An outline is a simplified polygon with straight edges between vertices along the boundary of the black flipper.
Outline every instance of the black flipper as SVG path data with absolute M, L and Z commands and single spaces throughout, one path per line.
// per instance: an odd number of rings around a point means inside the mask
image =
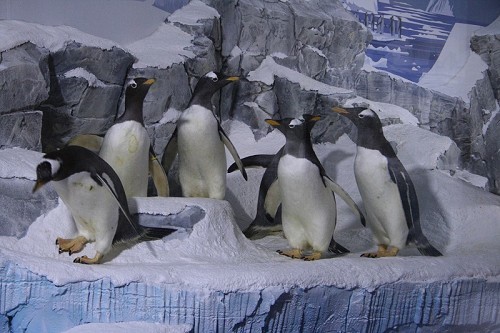
M 139 240 L 144 241 L 158 240 L 163 238 L 164 237 L 169 235 L 172 233 L 177 231 L 177 229 L 169 228 L 144 227 L 142 227 L 143 231 L 144 231 Z
M 254 155 L 246 157 L 240 160 L 245 168 L 255 168 L 257 167 L 268 168 L 275 156 L 275 154 L 270 155 L 266 155 L 262 154 L 263 155 Z M 228 173 L 235 172 L 238 168 L 238 167 L 236 163 L 232 163 L 228 169 Z
M 162 165 L 165 172 L 168 173 L 177 155 L 178 151 L 178 146 L 177 127 L 176 127 L 169 140 L 164 150 L 163 157 L 162 155 L 161 165 Z
M 390 157 L 388 160 L 388 166 L 391 179 L 398 187 L 399 192 L 403 207 L 409 231 L 407 243 L 414 242 L 421 254 L 428 256 L 442 256 L 441 252 L 432 246 L 424 234 L 420 223 L 419 208 L 417 195 L 411 179 L 407 171 L 397 157 Z
M 223 129 L 220 125 L 220 122 L 218 125 L 218 129 L 221 140 L 229 151 L 233 158 L 237 166 L 245 180 L 249 180 L 244 166 L 234 146 L 227 135 L 225 133 Z

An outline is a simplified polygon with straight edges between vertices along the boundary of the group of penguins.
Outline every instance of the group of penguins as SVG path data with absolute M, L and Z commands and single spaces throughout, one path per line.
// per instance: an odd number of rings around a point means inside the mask
M 334 241 L 333 236 L 336 223 L 335 192 L 342 198 L 365 225 L 365 217 L 346 191 L 327 175 L 313 149 L 310 136 L 311 130 L 320 117 L 306 114 L 299 118 L 267 119 L 267 123 L 284 134 L 286 143 L 276 154 L 247 156 L 241 160 L 213 111 L 211 99 L 216 92 L 228 84 L 239 80 L 238 76 L 228 76 L 215 72 L 208 72 L 198 80 L 187 108 L 181 114 L 160 162 L 151 147 L 151 142 L 143 122 L 143 102 L 155 79 L 135 78 L 127 82 L 125 94 L 125 110 L 103 137 L 91 134 L 77 135 L 63 148 L 45 154 L 36 169 L 37 178 L 33 193 L 50 181 L 73 217 L 77 231 L 76 238 L 56 238 L 59 252 L 78 253 L 89 242 L 95 242 L 95 257 L 80 256 L 75 259 L 75 263 L 94 264 L 102 262 L 115 244 L 160 239 L 176 230 L 168 228 L 143 227 L 131 217 L 126 198 L 147 196 L 149 175 L 151 174 L 159 196 L 169 196 L 167 173 L 178 156 L 178 175 L 183 197 L 225 198 L 227 172 L 239 170 L 247 181 L 246 167 L 266 167 L 260 186 L 256 217 L 245 232 L 248 238 L 259 238 L 278 230 L 282 231 L 291 248 L 277 252 L 283 255 L 304 260 L 316 260 L 328 254 L 342 254 L 350 251 Z M 331 110 L 350 119 L 358 128 L 356 157 L 354 164 L 355 177 L 364 205 L 368 225 L 372 231 L 378 251 L 361 255 L 370 258 L 394 256 L 409 242 L 413 242 L 423 255 L 438 256 L 442 254 L 424 237 L 419 220 L 418 200 L 410 177 L 383 134 L 380 120 L 375 112 L 366 107 L 337 107 Z M 225 146 L 233 156 L 235 163 L 226 169 Z

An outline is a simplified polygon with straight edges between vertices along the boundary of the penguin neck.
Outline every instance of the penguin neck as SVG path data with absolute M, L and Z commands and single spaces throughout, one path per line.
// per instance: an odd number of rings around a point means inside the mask
M 200 93 L 195 91 L 195 92 L 191 99 L 189 103 L 189 106 L 195 105 L 199 105 L 209 110 L 212 110 L 212 106 L 211 99 L 213 95 L 212 93 Z
M 303 158 L 304 157 L 309 156 L 314 153 L 310 137 L 305 135 L 301 138 L 294 138 L 294 140 L 286 140 L 284 148 L 284 153 L 291 155 L 295 157 Z
M 378 131 L 371 130 L 369 131 L 358 131 L 357 140 L 357 146 L 373 150 L 378 150 L 382 152 L 386 156 L 397 156 L 392 148 L 392 147 L 383 134 L 382 129 Z
M 125 106 L 125 110 L 123 114 L 117 121 L 117 123 L 121 122 L 130 121 L 130 120 L 139 122 L 140 124 L 144 125 L 143 118 L 143 105 L 142 101 L 127 101 L 126 99 Z

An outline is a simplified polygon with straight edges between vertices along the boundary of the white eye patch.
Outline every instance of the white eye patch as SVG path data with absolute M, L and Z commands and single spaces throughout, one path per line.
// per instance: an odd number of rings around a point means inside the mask
M 133 79 L 128 82 L 128 86 L 132 87 L 133 88 L 137 88 L 137 84 L 135 80 Z
M 374 111 L 370 110 L 371 109 L 366 109 L 359 113 L 359 115 L 361 118 L 366 116 L 370 117 L 374 117 Z
M 43 162 L 48 162 L 51 166 L 51 175 L 54 176 L 59 170 L 61 165 L 59 161 L 58 160 L 48 159 L 43 159 Z
M 213 80 L 213 81 L 217 81 L 218 79 L 217 75 L 213 72 L 208 72 L 210 73 L 205 74 L 205 77 L 207 77 Z
M 295 126 L 300 125 L 304 122 L 304 119 L 296 118 L 291 121 L 290 120 L 289 126 L 290 128 L 294 128 Z

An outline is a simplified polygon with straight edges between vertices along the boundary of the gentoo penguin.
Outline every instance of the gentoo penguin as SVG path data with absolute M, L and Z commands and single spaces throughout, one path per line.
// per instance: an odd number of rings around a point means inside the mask
M 34 192 L 47 183 L 52 181 L 53 186 L 64 203 L 68 208 L 72 215 L 79 235 L 72 239 L 57 238 L 56 242 L 60 253 L 64 252 L 75 253 L 81 251 L 87 242 L 95 241 L 96 255 L 92 258 L 85 256 L 76 258 L 73 262 L 91 264 L 99 263 L 111 249 L 112 245 L 121 242 L 130 242 L 144 240 L 159 239 L 175 231 L 174 229 L 150 228 L 142 227 L 131 219 L 128 207 L 127 200 L 121 181 L 111 166 L 96 154 L 85 148 L 78 146 L 67 146 L 59 150 L 44 155 L 44 159 L 37 167 L 37 180 L 32 192 Z
M 179 158 L 179 179 L 183 197 L 205 197 L 219 199 L 224 199 L 226 187 L 226 161 L 224 145 L 228 148 L 246 181 L 247 176 L 237 152 L 235 148 L 223 130 L 219 121 L 213 113 L 211 101 L 213 94 L 226 85 L 240 78 L 233 76 L 225 76 L 219 73 L 210 72 L 203 75 L 197 83 L 188 107 L 182 113 L 177 122 L 177 126 L 165 149 L 162 160 L 162 164 L 167 173 L 177 153 Z
M 144 126 L 143 117 L 143 101 L 150 87 L 155 81 L 154 79 L 136 78 L 131 80 L 126 84 L 125 99 L 125 110 L 123 114 L 107 132 L 103 140 L 99 155 L 114 168 L 122 183 L 127 197 L 139 196 L 143 197 L 147 196 L 149 164 L 150 140 L 148 133 Z
M 362 254 L 363 256 L 373 258 L 377 257 L 394 256 L 409 242 L 414 242 L 422 255 L 438 256 L 442 254 L 431 245 L 423 233 L 420 225 L 418 200 L 414 186 L 408 173 L 396 155 L 394 150 L 383 134 L 381 121 L 375 112 L 365 107 L 358 107 L 348 108 L 334 107 L 333 111 L 351 120 L 358 129 L 357 140 L 357 150 L 354 165 L 355 178 L 365 207 L 368 222 L 378 246 L 378 252 Z
M 277 166 L 278 188 L 281 200 L 281 218 L 284 234 L 292 248 L 291 250 L 277 251 L 281 254 L 294 258 L 299 258 L 307 260 L 313 260 L 321 258 L 322 254 L 327 251 L 335 253 L 344 253 L 349 251 L 333 241 L 333 235 L 336 224 L 336 202 L 333 190 L 338 191 L 338 184 L 334 183 L 326 174 L 313 149 L 310 137 L 310 130 L 321 117 L 304 114 L 302 119 L 288 118 L 281 120 L 266 119 L 267 123 L 278 129 L 285 135 L 286 143 L 282 149 L 282 153 Z M 312 254 L 304 255 L 303 250 L 312 249 Z
M 255 155 L 243 158 L 242 162 L 245 168 L 252 167 L 261 167 L 266 168 L 259 187 L 257 210 L 255 218 L 244 233 L 248 238 L 255 239 L 261 238 L 274 233 L 282 232 L 281 195 L 279 189 L 278 166 L 285 152 L 286 145 L 273 155 Z M 327 176 L 316 155 L 310 157 L 316 164 L 321 173 L 322 177 L 326 177 L 326 182 L 332 191 L 339 195 L 343 200 L 360 219 L 362 225 L 365 225 L 364 217 L 356 203 L 343 188 Z M 310 133 L 311 129 L 319 117 L 312 117 L 304 114 L 303 118 L 307 118 L 309 125 L 296 128 L 295 131 L 300 129 L 305 131 L 303 134 L 306 141 L 311 147 L 308 151 L 312 151 L 312 146 L 310 143 Z M 232 172 L 236 170 L 236 164 L 232 163 L 227 172 Z

